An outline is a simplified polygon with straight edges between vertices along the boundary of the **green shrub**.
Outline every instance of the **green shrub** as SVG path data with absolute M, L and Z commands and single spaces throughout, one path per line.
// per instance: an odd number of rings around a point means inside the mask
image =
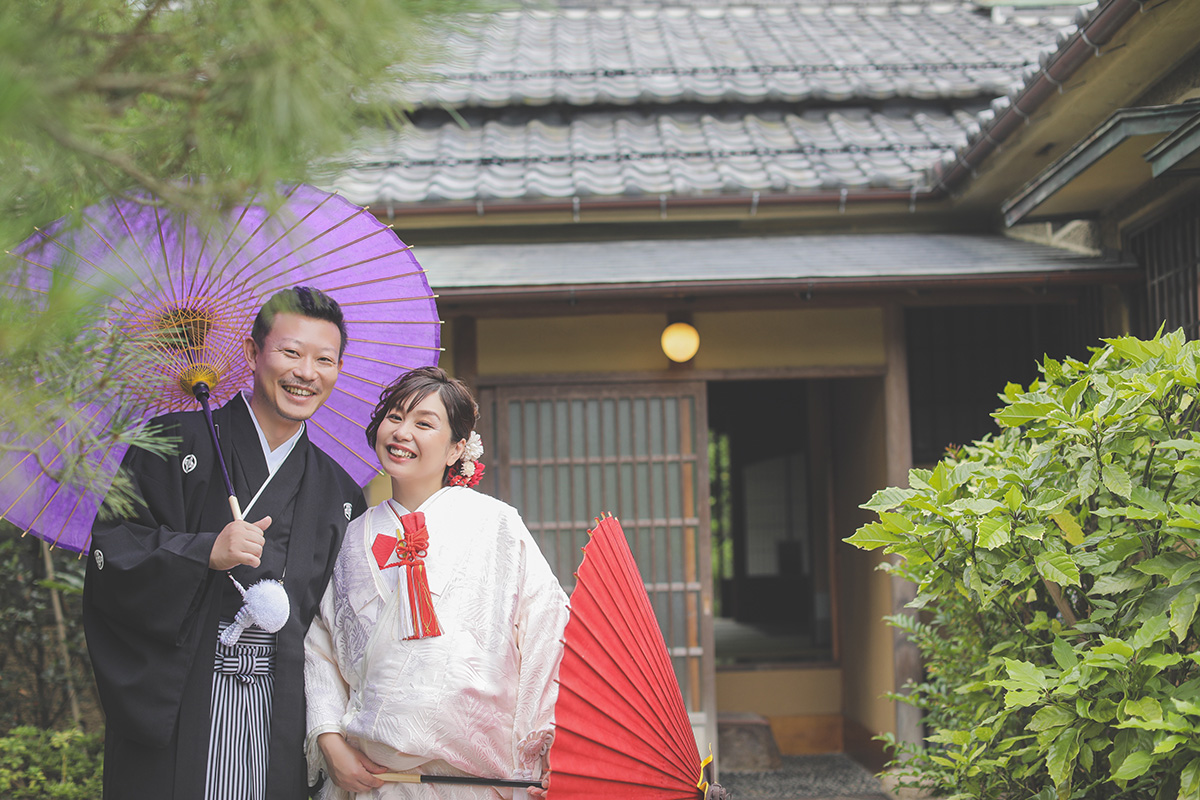
M 57 574 L 54 582 L 47 580 L 40 541 L 32 536 L 21 537 L 19 530 L 4 521 L 0 521 L 0 598 L 0 732 L 26 725 L 49 729 L 73 725 L 68 688 L 73 685 L 83 712 L 83 724 L 88 729 L 99 729 L 101 722 L 85 645 L 81 614 L 81 597 L 86 561 L 60 549 L 54 549 L 52 556 Z M 63 605 L 68 658 L 63 658 L 51 602 L 51 587 L 57 588 Z
M 1042 379 L 1025 391 L 1011 384 L 996 417 L 1003 432 L 953 453 L 931 470 L 911 470 L 908 489 L 884 489 L 864 505 L 880 516 L 846 540 L 864 549 L 881 549 L 900 557 L 886 569 L 917 584 L 916 615 L 890 619 L 913 639 L 925 658 L 927 678 L 901 699 L 924 709 L 928 735 L 923 749 L 900 747 L 896 763 L 906 781 L 961 799 L 1133 798 L 1200 800 L 1200 624 L 1196 619 L 1200 596 L 1200 403 L 1196 403 L 1200 346 L 1177 332 L 1149 340 L 1114 338 L 1088 362 L 1043 360 Z
M 100 734 L 85 734 L 77 730 L 55 731 L 29 727 L 16 727 L 0 739 L 0 796 L 8 800 L 95 800 L 102 796 L 102 766 L 103 742 Z

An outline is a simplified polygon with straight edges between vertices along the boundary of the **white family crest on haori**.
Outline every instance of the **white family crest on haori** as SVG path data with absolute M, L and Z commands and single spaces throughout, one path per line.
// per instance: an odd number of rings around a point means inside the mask
M 197 460 L 194 454 L 187 454 L 182 460 L 181 466 L 184 473 L 190 473 L 197 467 Z

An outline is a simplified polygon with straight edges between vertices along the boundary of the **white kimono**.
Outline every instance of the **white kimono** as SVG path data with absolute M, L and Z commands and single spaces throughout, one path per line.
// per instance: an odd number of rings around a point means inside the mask
M 442 636 L 409 640 L 400 638 L 400 618 L 407 606 L 407 591 L 395 591 L 400 568 L 380 569 L 371 548 L 377 534 L 396 536 L 397 518 L 387 506 L 390 502 L 401 515 L 408 511 L 388 500 L 349 523 L 330 583 L 305 641 L 309 784 L 313 784 L 325 762 L 315 739 L 323 732 L 337 731 L 374 761 L 395 771 L 523 779 L 540 777 L 540 761 L 551 740 L 563 633 L 568 614 L 568 599 L 515 509 L 493 498 L 463 487 L 446 487 L 421 505 L 430 539 L 424 566 Z M 512 790 L 439 784 L 386 784 L 368 796 L 375 798 L 466 798 L 509 797 Z M 327 778 L 322 797 L 348 797 Z

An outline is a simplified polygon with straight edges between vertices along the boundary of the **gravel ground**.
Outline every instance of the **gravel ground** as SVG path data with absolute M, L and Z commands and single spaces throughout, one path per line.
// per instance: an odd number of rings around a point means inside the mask
M 720 783 L 729 791 L 730 800 L 798 800 L 802 798 L 823 798 L 887 800 L 891 797 L 880 782 L 866 769 L 844 754 L 808 756 L 783 756 L 783 767 L 779 770 L 748 772 L 722 770 Z

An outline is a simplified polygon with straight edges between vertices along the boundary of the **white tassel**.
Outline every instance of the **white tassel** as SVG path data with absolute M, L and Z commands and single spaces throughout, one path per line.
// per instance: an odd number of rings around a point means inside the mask
M 239 640 L 242 632 L 253 625 L 257 625 L 267 633 L 276 633 L 285 625 L 290 615 L 290 603 L 284 587 L 280 581 L 272 579 L 263 579 L 245 590 L 231 574 L 231 579 L 244 599 L 244 604 L 239 610 L 232 624 L 227 627 L 220 637 L 221 643 L 230 647 Z

